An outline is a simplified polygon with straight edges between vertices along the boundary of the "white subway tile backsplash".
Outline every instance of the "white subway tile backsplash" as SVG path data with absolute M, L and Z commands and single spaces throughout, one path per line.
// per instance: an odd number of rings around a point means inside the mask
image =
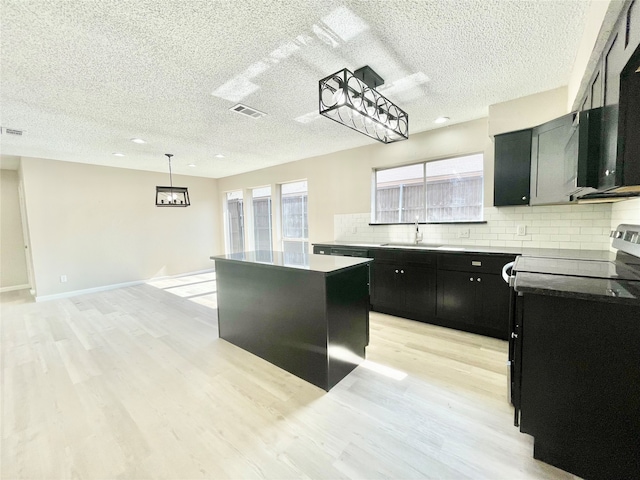
M 484 217 L 487 223 L 481 224 L 434 224 L 420 225 L 420 230 L 423 234 L 423 243 L 443 243 L 457 245 L 484 245 L 510 247 L 597 249 L 606 249 L 610 248 L 609 231 L 613 222 L 623 223 L 640 223 L 640 200 L 634 202 L 621 202 L 615 206 L 626 203 L 631 205 L 614 208 L 615 215 L 612 215 L 612 204 L 546 206 L 534 207 L 488 207 L 484 209 Z M 341 241 L 371 243 L 400 242 L 412 242 L 414 238 L 414 229 L 412 225 L 368 225 L 371 219 L 369 212 L 359 214 L 342 214 L 334 216 L 334 240 Z M 525 225 L 526 236 L 517 236 L 517 225 Z M 460 229 L 469 229 L 469 238 L 459 238 Z M 625 219 L 639 218 L 636 222 Z M 352 233 L 355 225 L 357 233 Z

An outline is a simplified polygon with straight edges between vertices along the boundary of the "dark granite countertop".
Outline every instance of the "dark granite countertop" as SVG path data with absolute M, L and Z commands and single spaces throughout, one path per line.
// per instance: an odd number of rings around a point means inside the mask
M 632 281 L 596 278 L 590 278 L 562 275 L 544 274 L 525 272 L 520 272 L 516 275 L 514 288 L 517 292 L 544 295 L 573 298 L 612 303 L 618 303 L 640 306 L 640 281 Z
M 447 245 L 422 243 L 417 245 L 411 244 L 391 243 L 357 243 L 329 241 L 331 242 L 321 242 L 312 244 L 316 246 L 339 247 L 351 247 L 391 249 L 399 249 L 429 251 L 444 253 L 470 253 L 493 254 L 521 255 L 533 257 L 558 258 L 564 258 L 590 260 L 601 260 L 612 261 L 615 257 L 615 253 L 608 250 L 587 250 L 565 249 L 532 248 L 502 247 L 496 247 L 480 245 Z
M 264 266 L 273 266 L 283 268 L 288 268 L 302 270 L 307 270 L 321 273 L 330 274 L 348 268 L 369 263 L 374 259 L 309 254 L 301 256 L 295 255 L 286 255 L 282 252 L 278 251 L 248 251 L 238 253 L 214 256 L 210 257 L 213 261 L 230 261 L 257 264 Z

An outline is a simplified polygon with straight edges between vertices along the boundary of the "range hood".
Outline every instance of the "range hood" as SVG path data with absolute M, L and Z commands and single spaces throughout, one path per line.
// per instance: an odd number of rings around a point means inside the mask
M 589 193 L 575 198 L 578 203 L 600 203 L 615 202 L 624 200 L 635 197 L 640 197 L 640 186 L 625 186 L 621 187 L 617 187 L 607 190 Z

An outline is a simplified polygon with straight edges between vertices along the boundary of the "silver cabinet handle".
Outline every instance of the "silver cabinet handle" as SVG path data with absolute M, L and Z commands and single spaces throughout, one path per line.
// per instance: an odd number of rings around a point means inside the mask
M 518 338 L 518 335 L 516 333 L 512 332 L 511 334 L 511 338 Z
M 522 200 L 526 200 L 527 198 L 528 197 L 524 196 L 523 195 Z
M 481 278 L 477 278 L 477 282 L 481 282 Z
M 396 269 L 395 272 L 396 274 L 400 272 Z
M 404 272 L 404 270 L 401 270 L 400 273 L 403 274 Z
M 471 277 L 470 280 L 472 282 L 475 280 Z

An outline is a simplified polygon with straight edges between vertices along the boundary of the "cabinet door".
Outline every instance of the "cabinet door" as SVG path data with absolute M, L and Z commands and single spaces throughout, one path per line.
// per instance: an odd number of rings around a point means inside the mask
M 476 276 L 476 284 L 477 292 L 476 299 L 478 307 L 475 322 L 477 325 L 497 331 L 500 338 L 507 339 L 509 332 L 509 305 L 510 289 L 500 275 L 485 274 L 481 276 Z
M 531 159 L 531 147 L 532 131 L 528 129 L 495 136 L 494 200 L 494 206 L 523 205 L 529 205 Z
M 476 275 L 466 272 L 449 271 L 439 270 L 437 277 L 437 315 L 441 318 L 461 323 L 473 324 L 476 311 Z
M 640 185 L 640 45 L 629 61 L 621 77 L 620 119 L 619 140 L 618 172 L 623 171 L 618 185 Z
M 575 128 L 573 124 L 575 114 L 569 114 L 546 123 L 533 129 L 532 139 L 530 204 L 534 205 L 569 202 L 569 193 L 575 189 L 575 169 L 566 168 L 571 156 L 567 153 L 567 148 L 570 144 L 570 140 Z
M 602 189 L 616 186 L 616 172 L 619 104 L 620 88 L 620 75 L 623 65 L 624 48 L 619 35 L 615 35 L 607 46 L 602 61 L 602 68 L 604 75 L 604 98 L 602 144 L 602 158 L 600 170 L 598 187 Z
M 372 294 L 371 303 L 375 306 L 387 307 L 397 309 L 402 309 L 404 302 L 404 291 L 398 286 L 400 275 L 400 268 L 394 264 L 382 262 L 376 259 L 372 264 Z
M 407 310 L 414 312 L 420 317 L 431 317 L 435 316 L 436 300 L 436 273 L 435 269 L 422 267 L 413 265 L 409 265 L 401 269 L 403 273 L 401 278 L 404 292 L 404 299 Z

